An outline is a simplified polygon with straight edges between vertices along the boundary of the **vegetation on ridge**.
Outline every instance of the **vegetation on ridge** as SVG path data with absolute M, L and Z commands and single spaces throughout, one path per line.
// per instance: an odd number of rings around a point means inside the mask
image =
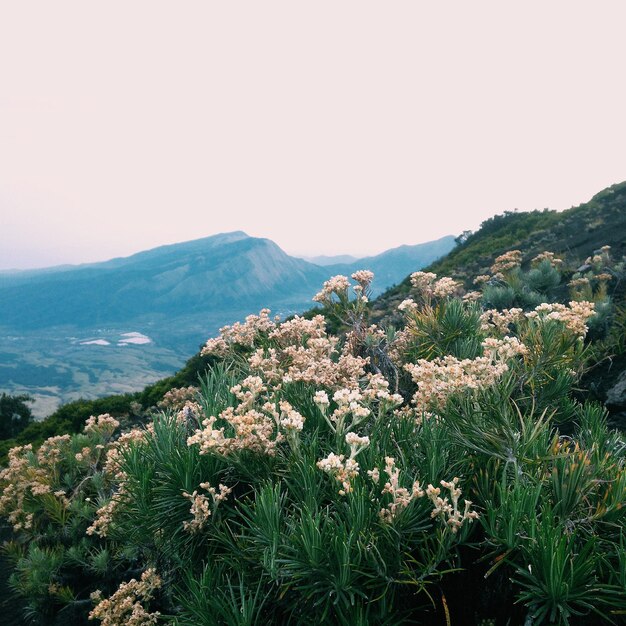
M 526 212 L 509 211 L 485 220 L 476 232 L 467 231 L 457 238 L 459 245 L 445 256 L 428 266 L 425 270 L 453 277 L 466 283 L 487 270 L 495 258 L 509 250 L 518 249 L 523 252 L 525 264 L 545 249 L 556 253 L 572 265 L 588 257 L 605 245 L 610 245 L 616 259 L 626 255 L 626 181 L 612 186 L 595 195 L 589 202 L 562 212 L 545 209 Z M 409 288 L 409 277 L 391 289 L 376 300 L 375 309 L 384 312 L 404 297 Z

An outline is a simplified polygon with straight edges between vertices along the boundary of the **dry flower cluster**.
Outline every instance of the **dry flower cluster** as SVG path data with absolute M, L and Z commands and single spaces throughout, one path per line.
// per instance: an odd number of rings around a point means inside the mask
M 522 260 L 522 253 L 518 250 L 511 250 L 497 257 L 496 258 L 494 263 L 490 269 L 493 275 L 504 274 L 520 267 Z
M 182 495 L 191 502 L 190 512 L 193 516 L 192 520 L 183 522 L 183 528 L 187 531 L 193 533 L 200 531 L 205 525 L 208 519 L 217 508 L 220 502 L 226 500 L 232 489 L 222 484 L 218 486 L 219 492 L 207 482 L 203 482 L 198 486 L 209 494 L 208 496 L 195 490 L 190 494 L 184 491 Z
M 553 267 L 557 269 L 563 265 L 563 260 L 555 256 L 554 252 L 544 251 L 532 259 L 531 263 L 534 267 L 538 265 L 545 261 L 546 261 Z
M 252 346 L 259 334 L 269 332 L 276 326 L 276 322 L 269 317 L 270 313 L 270 309 L 262 309 L 258 315 L 248 315 L 243 323 L 237 322 L 231 326 L 228 325 L 221 328 L 219 337 L 207 341 L 204 347 L 201 351 L 201 355 L 207 355 L 224 356 L 229 350 L 238 346 L 248 348 Z
M 154 592 L 162 586 L 161 578 L 156 574 L 154 569 L 150 568 L 143 572 L 140 582 L 133 578 L 128 583 L 122 583 L 114 594 L 107 599 L 103 599 L 100 590 L 91 594 L 91 599 L 97 604 L 88 616 L 90 620 L 97 619 L 101 620 L 101 626 L 150 626 L 157 623 L 160 613 L 156 612 L 150 613 L 144 607 L 142 602 L 147 602 L 153 598 Z
M 65 490 L 61 488 L 59 464 L 70 454 L 70 434 L 48 438 L 34 454 L 32 444 L 11 448 L 8 457 L 8 466 L 0 471 L 0 484 L 4 485 L 0 499 L 0 515 L 5 516 L 16 532 L 22 530 L 33 531 L 35 518 L 30 506 L 34 498 L 51 494 L 66 508 L 69 504 Z
M 493 309 L 489 309 L 483 312 L 480 317 L 481 325 L 481 330 L 488 332 L 495 332 L 498 334 L 505 335 L 510 332 L 512 326 L 518 323 L 524 319 L 524 314 L 522 308 L 512 308 L 500 311 Z
M 198 395 L 199 391 L 198 387 L 192 386 L 180 388 L 174 388 L 165 393 L 162 399 L 158 404 L 158 407 L 162 409 L 171 409 L 177 411 L 181 410 L 187 403 L 195 401 Z
M 241 384 L 234 386 L 231 390 L 238 400 L 237 407 L 228 407 L 217 416 L 212 416 L 203 420 L 201 428 L 188 438 L 188 445 L 199 445 L 201 454 L 212 452 L 222 455 L 226 455 L 245 450 L 271 455 L 275 453 L 276 447 L 285 437 L 279 432 L 280 415 L 276 408 L 276 400 L 273 394 L 258 376 L 248 376 Z M 223 426 L 215 427 L 218 420 Z
M 434 297 L 439 298 L 444 298 L 459 294 L 463 288 L 460 283 L 448 277 L 444 277 L 437 280 L 437 275 L 431 272 L 425 272 L 420 271 L 412 273 L 410 278 L 412 287 L 414 288 L 421 299 L 427 302 Z M 411 308 L 411 300 L 402 303 L 403 309 Z
M 586 301 L 570 301 L 569 306 L 558 303 L 543 303 L 537 306 L 533 311 L 526 313 L 526 317 L 533 320 L 542 321 L 548 320 L 557 321 L 563 324 L 565 328 L 573 334 L 581 338 L 586 336 L 588 329 L 587 322 L 595 313 L 595 303 Z
M 474 390 L 494 385 L 508 369 L 508 364 L 498 359 L 494 361 L 491 357 L 484 356 L 473 359 L 459 359 L 449 355 L 429 361 L 422 359 L 404 366 L 418 387 L 412 400 L 418 411 L 438 411 L 444 408 L 450 396 L 461 391 Z
M 111 437 L 120 424 L 119 421 L 108 414 L 104 414 L 97 416 L 92 416 L 87 419 L 85 423 L 84 430 L 85 433 L 91 433 L 100 435 L 104 438 L 107 439 Z
M 331 452 L 327 457 L 317 462 L 317 467 L 321 470 L 332 476 L 341 486 L 338 493 L 342 495 L 352 492 L 353 489 L 351 481 L 359 475 L 359 464 L 352 458 L 346 458 L 345 455 L 337 455 Z
M 347 300 L 348 296 L 348 291 L 350 287 L 350 283 L 347 277 L 342 275 L 338 275 L 331 278 L 324 283 L 322 290 L 313 297 L 313 301 L 321 303 L 328 304 L 333 302 L 333 296 L 335 296 L 341 301 Z
M 461 489 L 457 487 L 459 480 L 456 476 L 452 481 L 448 482 L 442 480 L 440 484 L 449 491 L 451 503 L 449 502 L 448 497 L 440 498 L 441 489 L 429 484 L 426 490 L 426 494 L 433 504 L 434 508 L 431 517 L 438 517 L 451 528 L 452 533 L 456 534 L 466 519 L 469 523 L 478 518 L 478 513 L 470 510 L 472 502 L 468 500 L 464 500 L 464 509 L 462 513 L 459 509 L 458 506 Z
M 124 500 L 127 495 L 125 484 L 123 477 L 119 476 L 119 484 L 117 489 L 112 495 L 110 500 L 97 509 L 93 523 L 86 530 L 86 535 L 97 535 L 101 537 L 108 537 L 109 529 L 113 521 L 115 511 Z
M 382 508 L 379 514 L 382 520 L 390 524 L 401 510 L 405 509 L 414 499 L 422 497 L 424 493 L 420 486 L 419 481 L 415 481 L 412 486 L 411 490 L 400 486 L 399 481 L 400 472 L 395 463 L 395 459 L 391 457 L 386 457 L 384 470 L 388 477 L 388 480 L 383 487 L 382 494 L 387 494 L 391 495 L 392 500 L 386 507 Z M 380 473 L 378 468 L 374 468 L 369 475 L 376 484 L 379 480 Z

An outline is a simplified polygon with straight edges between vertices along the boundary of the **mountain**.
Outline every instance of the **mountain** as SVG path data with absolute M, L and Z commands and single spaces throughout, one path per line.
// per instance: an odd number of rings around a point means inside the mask
M 20 331 L 3 326 L 4 317 L 0 317 L 0 390 L 15 394 L 30 393 L 38 399 L 38 416 L 50 414 L 59 404 L 83 397 L 95 398 L 135 391 L 176 371 L 220 325 L 231 323 L 266 305 L 284 316 L 310 307 L 310 297 L 329 275 L 369 267 L 378 273 L 377 280 L 385 275 L 385 263 L 434 244 L 433 256 L 438 250 L 434 242 L 417 246 L 404 246 L 354 263 L 321 267 L 288 256 L 268 240 L 254 240 L 240 231 L 147 251 L 125 258 L 88 266 L 53 268 L 42 271 L 27 271 L 30 278 L 50 287 L 51 276 L 71 282 L 71 276 L 106 276 L 113 285 L 114 270 L 136 277 L 142 273 L 159 277 L 161 286 L 167 283 L 167 271 L 178 271 L 183 280 L 169 282 L 171 292 L 188 291 L 182 298 L 191 298 L 200 280 L 185 282 L 190 276 L 202 265 L 199 260 L 210 252 L 215 261 L 205 263 L 206 278 L 232 281 L 223 290 L 219 284 L 207 285 L 216 302 L 225 301 L 237 307 L 235 283 L 245 299 L 252 290 L 258 294 L 258 302 L 235 308 L 213 308 L 211 300 L 205 298 L 205 310 L 191 314 L 177 314 L 172 317 L 147 313 L 137 318 L 102 326 L 96 324 L 79 329 L 68 323 L 64 326 Z M 506 212 L 486 220 L 475 233 L 464 233 L 459 244 L 437 261 L 425 260 L 422 268 L 414 256 L 404 266 L 404 278 L 394 276 L 386 285 L 397 283 L 372 302 L 374 322 L 394 323 L 398 305 L 409 290 L 408 276 L 413 270 L 424 269 L 466 280 L 487 270 L 496 256 L 510 249 L 522 249 L 526 261 L 545 249 L 557 252 L 571 264 L 608 243 L 615 259 L 626 256 L 626 183 L 619 183 L 595 195 L 589 202 L 565 211 Z M 626 354 L 593 369 L 599 399 L 603 401 L 626 368 Z M 0 307 L 4 307 L 3 296 L 12 289 L 24 288 L 26 272 L 0 275 Z M 290 307 L 280 280 L 308 285 L 308 294 L 290 293 L 291 300 L 302 298 L 298 304 Z M 617 281 L 610 293 L 626 321 L 626 283 Z M 231 263 L 249 266 L 260 257 L 265 265 L 263 276 L 251 269 L 248 280 L 231 269 Z M 176 379 L 179 386 L 194 383 L 202 361 L 196 356 L 192 360 L 195 367 Z M 156 306 L 163 305 L 167 290 L 147 289 Z M 164 386 L 165 380 L 145 390 L 151 399 Z M 276 300 L 271 291 L 262 293 L 261 284 L 276 285 Z M 289 267 L 304 283 L 294 282 L 284 267 Z M 144 333 L 150 343 L 141 343 L 143 339 L 131 333 Z M 450 246 L 454 243 L 450 236 L 441 240 Z M 23 315 L 31 321 L 26 307 L 22 307 Z M 51 309 L 64 304 L 55 300 Z M 623 344 L 623 333 L 616 339 Z M 236 255 L 229 262 L 230 251 Z M 194 301 L 187 308 L 195 310 Z M 88 403 L 81 410 L 90 411 Z
M 0 326 L 19 330 L 38 329 L 68 324 L 78 327 L 125 322 L 137 319 L 167 318 L 218 310 L 250 310 L 270 304 L 306 305 L 325 279 L 336 273 L 349 273 L 362 268 L 371 269 L 376 275 L 375 287 L 380 291 L 400 280 L 407 274 L 443 255 L 454 246 L 454 238 L 449 236 L 433 242 L 411 246 L 402 246 L 372 257 L 324 267 L 288 255 L 271 240 L 251 237 L 239 231 L 161 247 L 101 263 L 34 270 L 0 275 Z
M 340 264 L 351 264 L 356 262 L 361 257 L 356 257 L 349 255 L 340 255 L 330 256 L 320 255 L 322 256 L 308 257 L 301 257 L 305 260 L 309 262 L 323 267 Z
M 455 238 L 450 235 L 434 241 L 415 245 L 404 245 L 384 252 L 376 256 L 363 258 L 351 264 L 345 273 L 351 273 L 361 268 L 369 269 L 374 272 L 376 278 L 373 287 L 373 294 L 378 295 L 391 285 L 398 283 L 409 274 L 422 268 L 436 259 L 442 258 L 455 247 Z M 334 265 L 335 270 L 341 268 Z
M 274 243 L 266 239 L 253 238 L 238 232 L 162 247 L 106 262 L 50 271 L 33 271 L 26 273 L 0 277 L 0 318 L 2 325 L 17 329 L 35 329 L 67 324 L 80 327 L 122 322 L 147 316 L 173 317 L 217 309 L 239 309 L 258 306 L 269 296 L 272 302 L 287 300 L 298 303 L 307 301 L 327 274 L 318 267 L 287 255 Z
M 313 296 L 330 276 L 366 268 L 378 273 L 375 284 L 380 291 L 444 253 L 440 242 L 402 247 L 365 260 L 323 267 L 288 255 L 273 242 L 238 231 L 156 248 L 107 262 L 0 273 L 0 390 L 12 393 L 31 393 L 36 399 L 35 414 L 47 414 L 61 401 L 134 391 L 178 369 L 206 338 L 219 329 L 265 307 L 284 317 L 309 308 Z

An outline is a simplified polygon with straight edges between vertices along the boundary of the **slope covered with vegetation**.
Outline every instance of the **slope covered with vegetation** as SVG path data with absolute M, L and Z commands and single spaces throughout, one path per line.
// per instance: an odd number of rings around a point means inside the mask
M 366 271 L 328 280 L 316 298 L 322 310 L 281 322 L 264 311 L 222 330 L 201 352 L 208 368 L 197 385 L 170 390 L 155 409 L 134 425 L 107 414 L 89 417 L 81 433 L 51 437 L 38 450 L 28 445 L 13 449 L 1 478 L 0 508 L 14 534 L 4 553 L 13 561 L 12 587 L 25 603 L 27 613 L 42 623 L 163 624 L 193 625 L 234 624 L 618 624 L 626 614 L 626 438 L 610 427 L 602 405 L 580 399 L 580 382 L 592 358 L 618 344 L 614 331 L 619 315 L 610 296 L 612 285 L 624 280 L 624 263 L 606 246 L 584 264 L 543 252 L 531 259 L 513 250 L 493 260 L 474 286 L 424 271 L 412 274 L 398 308 L 396 330 L 371 325 L 368 297 L 373 275 Z
M 614 256 L 619 259 L 626 254 L 626 181 L 606 189 L 594 196 L 589 202 L 562 212 L 545 209 L 528 212 L 507 212 L 493 217 L 482 223 L 480 229 L 473 233 L 467 231 L 457 238 L 459 245 L 445 256 L 428 266 L 427 270 L 468 282 L 476 276 L 484 274 L 492 264 L 495 258 L 509 250 L 518 249 L 522 251 L 526 262 L 544 250 L 551 250 L 572 265 L 585 259 L 605 245 L 610 245 Z M 388 290 L 383 296 L 377 299 L 376 307 L 383 311 L 389 302 L 395 301 L 409 290 L 409 280 L 408 276 L 401 284 Z
M 591 268 L 589 261 L 600 252 L 603 246 L 610 245 L 613 258 L 620 259 L 626 255 L 626 181 L 612 186 L 595 195 L 589 202 L 562 212 L 548 210 L 527 212 L 506 212 L 486 220 L 475 233 L 466 232 L 456 239 L 460 244 L 444 257 L 428 266 L 426 270 L 442 275 L 447 275 L 463 282 L 466 288 L 472 289 L 474 277 L 488 274 L 496 257 L 512 249 L 521 250 L 521 266 L 528 270 L 532 259 L 546 249 L 555 252 L 564 262 L 560 269 L 563 279 L 560 286 L 550 294 L 543 292 L 542 298 L 565 301 L 568 297 L 567 282 L 585 275 Z M 605 286 L 613 312 L 605 319 L 605 331 L 611 327 L 604 340 L 595 344 L 588 362 L 589 368 L 582 379 L 580 396 L 595 399 L 608 405 L 613 422 L 626 427 L 626 351 L 625 347 L 626 327 L 626 281 L 615 274 Z M 397 307 L 406 298 L 410 288 L 410 277 L 380 296 L 372 304 L 372 319 L 381 326 L 397 326 L 402 323 Z M 491 293 L 500 291 L 500 296 L 511 300 L 511 293 L 505 294 L 495 286 Z M 625 389 L 617 395 L 611 391 L 617 387 Z

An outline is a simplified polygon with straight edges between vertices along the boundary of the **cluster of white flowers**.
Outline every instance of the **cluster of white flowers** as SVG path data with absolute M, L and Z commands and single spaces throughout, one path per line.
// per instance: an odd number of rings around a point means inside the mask
M 532 259 L 531 263 L 534 267 L 545 261 L 547 261 L 552 267 L 557 268 L 563 265 L 563 260 L 555 256 L 554 252 L 544 251 Z
M 458 507 L 461 489 L 457 487 L 459 480 L 456 476 L 452 481 L 448 482 L 441 480 L 441 486 L 449 490 L 451 502 L 449 502 L 448 497 L 440 498 L 441 489 L 429 484 L 426 490 L 426 494 L 433 504 L 434 508 L 431 514 L 433 518 L 438 517 L 448 526 L 453 534 L 456 534 L 466 520 L 470 523 L 479 517 L 478 513 L 470 510 L 472 502 L 468 500 L 464 500 L 464 509 L 462 513 Z
M 473 281 L 473 284 L 478 286 L 483 285 L 491 280 L 492 277 L 488 274 L 483 274 L 475 277 Z
M 510 331 L 510 327 L 518 323 L 524 319 L 524 311 L 520 308 L 513 308 L 500 311 L 493 309 L 489 309 L 483 312 L 480 317 L 481 326 L 481 330 L 488 332 L 496 332 L 505 335 Z
M 350 417 L 350 426 L 353 427 L 359 424 L 371 414 L 371 409 L 363 403 L 364 398 L 360 390 L 343 388 L 335 392 L 333 396 L 333 401 L 337 404 L 337 408 L 329 415 L 329 424 L 339 432 L 343 432 L 348 419 Z
M 101 435 L 106 438 L 110 437 L 120 425 L 119 421 L 108 414 L 102 414 L 98 416 L 92 416 L 87 419 L 85 423 L 84 430 L 85 433 L 92 433 Z
M 526 356 L 529 352 L 528 348 L 515 337 L 506 336 L 502 339 L 494 338 L 486 338 L 482 343 L 485 356 L 490 357 L 492 361 L 506 361 L 517 356 Z
M 493 275 L 509 272 L 514 269 L 520 267 L 522 259 L 522 253 L 518 250 L 511 250 L 497 257 L 490 269 Z
M 337 275 L 332 277 L 323 284 L 322 290 L 313 297 L 313 301 L 325 304 L 329 304 L 333 302 L 333 296 L 335 296 L 341 301 L 346 301 L 348 297 L 348 291 L 350 287 L 349 279 L 343 275 Z
M 285 401 L 281 401 L 279 406 L 281 411 L 280 424 L 286 431 L 302 431 L 304 425 L 305 419 L 299 412 L 295 410 L 289 402 Z
M 596 280 L 600 282 L 607 282 L 611 280 L 613 280 L 613 275 L 606 272 L 602 272 L 604 273 L 597 274 L 595 277 Z
M 203 410 L 201 405 L 195 401 L 186 401 L 185 403 L 176 414 L 176 420 L 178 424 L 200 423 L 203 415 Z
M 350 458 L 354 458 L 364 449 L 370 445 L 370 438 L 367 436 L 361 436 L 353 432 L 346 433 L 345 440 L 350 448 Z
M 86 530 L 86 535 L 97 535 L 101 537 L 107 537 L 110 527 L 113 522 L 115 513 L 120 504 L 126 499 L 127 494 L 126 487 L 125 476 L 118 477 L 119 485 L 117 491 L 112 495 L 111 499 L 98 509 L 93 522 Z
M 424 359 L 418 360 L 416 364 L 410 363 L 404 366 L 411 376 L 418 388 L 412 400 L 418 411 L 438 410 L 443 408 L 451 395 L 464 390 L 473 390 L 487 387 L 493 385 L 508 369 L 507 364 L 501 361 L 494 362 L 489 356 L 478 357 L 474 359 L 459 359 L 449 355 L 429 361 Z
M 199 388 L 194 386 L 187 386 L 189 387 L 178 388 L 174 388 L 165 393 L 161 401 L 158 402 L 157 406 L 162 409 L 172 409 L 178 411 L 182 409 L 185 406 L 187 402 L 194 401 L 198 396 Z
M 399 481 L 400 471 L 395 465 L 395 459 L 392 457 L 385 457 L 385 472 L 388 476 L 388 480 L 383 487 L 382 494 L 390 494 L 392 499 L 388 506 L 381 509 L 379 513 L 382 520 L 390 524 L 397 515 L 411 503 L 411 501 L 424 495 L 424 491 L 421 489 L 419 481 L 414 482 L 411 490 L 400 486 Z M 372 470 L 368 471 L 368 474 L 377 485 L 380 473 L 377 467 Z
M 573 279 L 568 283 L 568 287 L 574 289 L 578 289 L 588 287 L 590 284 L 590 279 L 587 277 L 579 277 Z
M 348 341 L 340 353 L 338 349 L 338 338 L 327 334 L 325 318 L 320 314 L 309 320 L 298 316 L 277 326 L 269 335 L 277 347 L 265 348 L 258 348 L 248 359 L 251 369 L 260 373 L 268 383 L 277 384 L 293 382 L 305 382 L 320 387 L 335 389 L 345 386 L 357 386 L 359 378 L 363 377 L 368 359 L 351 354 L 352 346 Z
M 346 459 L 344 455 L 337 455 L 331 452 L 327 457 L 317 462 L 317 467 L 335 478 L 335 480 L 342 485 L 338 493 L 343 496 L 353 491 L 353 489 L 351 481 L 359 475 L 359 464 L 354 459 L 350 458 Z
M 370 445 L 370 439 L 366 436 L 361 436 L 354 432 L 350 432 L 345 435 L 345 441 L 350 449 L 350 454 L 348 458 L 343 454 L 339 455 L 331 453 L 325 458 L 317 462 L 317 467 L 332 476 L 341 486 L 338 493 L 343 496 L 353 491 L 352 480 L 359 475 L 359 465 L 355 458 Z
M 478 291 L 473 290 L 465 293 L 461 299 L 465 302 L 475 302 L 479 301 L 482 297 L 482 293 Z
M 322 411 L 326 410 L 330 403 L 328 395 L 325 391 L 317 391 L 314 395 L 314 402 Z
M 400 486 L 400 470 L 397 468 L 393 457 L 385 457 L 385 467 L 384 471 L 388 478 L 382 490 L 381 495 L 389 494 L 392 500 L 380 510 L 379 515 L 383 521 L 390 523 L 415 500 L 427 496 L 433 504 L 432 518 L 439 518 L 453 534 L 456 534 L 466 520 L 471 522 L 479 517 L 477 512 L 470 510 L 471 501 L 465 500 L 463 513 L 458 508 L 461 489 L 457 487 L 459 480 L 456 476 L 450 483 L 443 480 L 439 483 L 450 491 L 450 502 L 447 497 L 440 498 L 441 490 L 430 484 L 424 490 L 418 481 L 414 481 L 410 489 Z M 377 486 L 380 479 L 380 470 L 376 467 L 366 473 Z
M 193 533 L 200 531 L 205 525 L 208 519 L 217 508 L 220 502 L 226 500 L 232 489 L 222 484 L 218 486 L 219 492 L 207 482 L 202 482 L 199 486 L 202 490 L 206 491 L 208 495 L 200 493 L 196 489 L 190 494 L 184 491 L 182 495 L 192 503 L 189 511 L 193 516 L 193 520 L 183 522 L 184 530 Z
M 280 416 L 277 410 L 275 401 L 259 376 L 249 376 L 242 383 L 231 388 L 239 403 L 236 407 L 228 407 L 217 416 L 212 416 L 203 420 L 202 425 L 187 441 L 188 445 L 200 445 L 200 455 L 212 452 L 223 455 L 245 450 L 271 455 L 275 453 L 276 446 L 284 437 L 278 430 Z M 225 426 L 217 428 L 215 426 L 218 418 Z M 226 425 L 232 433 L 225 434 Z
M 59 481 L 62 477 L 61 463 L 73 457 L 70 434 L 47 438 L 35 454 L 31 443 L 9 449 L 7 467 L 0 470 L 0 484 L 2 488 L 0 496 L 0 515 L 5 516 L 16 532 L 21 530 L 32 531 L 35 526 L 35 517 L 29 505 L 33 497 L 55 497 L 62 508 L 68 508 L 69 501 L 64 490 L 60 488 Z M 95 445 L 93 451 L 99 453 L 105 446 Z M 93 448 L 87 448 L 90 455 Z
M 443 277 L 437 280 L 437 275 L 431 272 L 418 271 L 411 274 L 410 280 L 413 287 L 422 300 L 428 302 L 434 297 L 442 299 L 460 294 L 462 290 L 462 286 L 460 282 L 448 277 Z M 412 311 L 411 301 L 406 301 L 400 304 L 402 310 Z
M 326 326 L 326 321 L 323 315 L 317 315 L 309 319 L 296 315 L 294 318 L 281 323 L 272 330 L 269 334 L 269 338 L 273 340 L 282 348 L 294 345 L 304 345 L 308 339 L 327 339 Z
M 368 270 L 359 270 L 351 275 L 352 279 L 356 281 L 360 287 L 363 292 L 367 291 L 371 284 L 374 278 L 374 273 Z
M 537 306 L 533 311 L 526 313 L 526 317 L 531 320 L 544 321 L 548 320 L 557 321 L 563 324 L 565 328 L 573 334 L 581 338 L 586 336 L 588 329 L 587 322 L 595 313 L 595 303 L 586 301 L 571 301 L 568 306 L 558 303 L 543 303 Z
M 591 257 L 588 257 L 585 261 L 585 265 L 591 265 L 597 271 L 611 263 L 611 256 L 610 254 L 611 246 L 605 245 L 594 253 Z
M 428 272 L 418 271 L 411 274 L 410 278 L 411 286 L 421 294 L 426 294 L 431 295 L 433 291 L 433 284 L 437 277 L 436 273 Z
M 385 409 L 397 406 L 404 402 L 404 398 L 399 393 L 390 393 L 389 389 L 390 385 L 386 378 L 380 374 L 369 374 L 367 385 L 362 393 L 363 398 L 367 401 L 371 402 L 378 401 Z
M 135 428 L 121 435 L 113 442 L 109 446 L 106 453 L 106 460 L 104 468 L 104 473 L 107 478 L 119 480 L 125 478 L 120 465 L 122 460 L 124 451 L 133 444 L 145 442 L 147 434 L 153 431 L 153 424 L 151 424 L 144 430 Z
M 460 292 L 461 288 L 461 283 L 448 277 L 443 277 L 434 283 L 433 288 L 433 294 L 435 297 L 442 298 L 450 297 Z
M 162 586 L 162 581 L 153 568 L 149 568 L 143 573 L 140 581 L 133 579 L 126 583 L 122 583 L 114 594 L 109 599 L 103 599 L 101 591 L 97 591 L 91 594 L 91 599 L 98 603 L 88 616 L 90 620 L 97 619 L 101 620 L 101 626 L 149 626 L 157 624 L 160 613 L 156 612 L 150 613 L 143 607 L 142 602 L 147 602 L 153 598 L 154 591 Z
M 415 312 L 418 308 L 417 303 L 411 298 L 407 298 L 402 301 L 397 307 L 399 311 L 406 313 L 411 313 Z
M 251 348 L 260 334 L 269 333 L 276 327 L 276 320 L 269 319 L 271 311 L 268 309 L 262 309 L 258 315 L 248 315 L 243 323 L 237 322 L 231 326 L 225 326 L 220 329 L 220 337 L 209 339 L 206 343 L 201 352 L 203 356 L 207 355 L 224 356 L 232 347 L 237 346 Z

